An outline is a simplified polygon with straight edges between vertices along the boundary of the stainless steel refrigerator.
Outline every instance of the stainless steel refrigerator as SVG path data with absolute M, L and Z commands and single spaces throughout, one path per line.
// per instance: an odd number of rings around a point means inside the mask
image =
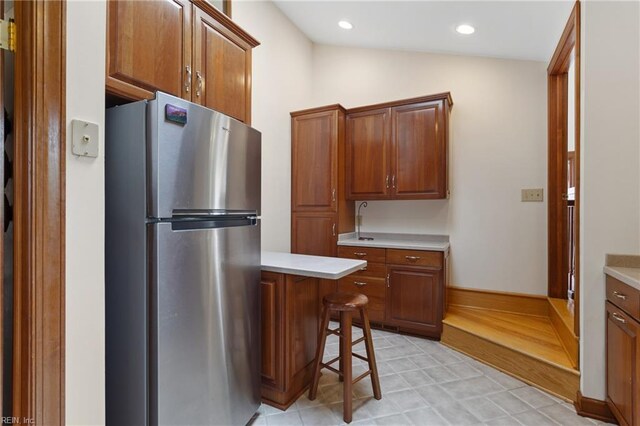
M 108 425 L 243 425 L 249 421 L 260 404 L 260 255 L 261 135 L 256 130 L 220 113 L 166 94 L 157 93 L 155 99 L 107 109 L 106 121 L 105 165 L 106 205 L 106 416 Z

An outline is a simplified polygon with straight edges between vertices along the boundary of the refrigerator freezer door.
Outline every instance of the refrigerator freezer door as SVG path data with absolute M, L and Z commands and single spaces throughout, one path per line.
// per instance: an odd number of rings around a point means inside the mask
M 253 212 L 259 214 L 260 209 L 261 155 L 261 136 L 258 131 L 225 115 L 169 95 L 157 93 L 156 98 L 148 103 L 149 130 L 147 143 L 149 187 L 148 196 L 148 216 L 155 218 L 169 218 L 175 214 L 204 213 Z
M 151 263 L 151 343 L 150 423 L 161 425 L 242 425 L 248 422 L 260 404 L 260 333 L 259 329 L 260 307 L 260 229 L 258 225 L 203 229 L 177 230 L 175 224 L 164 222 L 149 225 L 149 238 L 153 255 Z

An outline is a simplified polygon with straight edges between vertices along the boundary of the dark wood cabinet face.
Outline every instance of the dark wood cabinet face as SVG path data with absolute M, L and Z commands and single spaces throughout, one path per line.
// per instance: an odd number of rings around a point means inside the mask
M 368 199 L 383 199 L 389 197 L 391 184 L 391 176 L 389 171 L 390 133 L 390 108 L 351 114 L 347 116 L 346 157 L 347 181 L 347 198 L 355 200 Z
M 293 117 L 292 124 L 292 210 L 297 212 L 308 211 L 337 211 L 337 177 L 338 157 L 337 110 L 318 113 Z
M 444 128 L 443 103 L 438 101 L 412 105 L 407 105 L 392 108 L 392 168 L 393 172 L 392 181 L 392 190 L 394 198 L 401 199 L 424 198 L 428 196 L 435 198 L 445 198 L 445 184 L 446 156 L 443 132 Z
M 637 425 L 640 420 L 639 416 L 640 382 L 640 340 L 637 335 L 640 330 L 640 324 L 629 316 L 624 311 L 607 301 L 606 306 L 607 317 L 606 322 L 606 332 L 607 382 L 607 399 L 616 417 L 623 420 L 629 425 Z
M 387 322 L 402 327 L 429 330 L 439 335 L 441 330 L 442 308 L 442 282 L 441 271 L 419 268 L 390 266 L 388 270 L 389 274 L 389 287 L 387 291 Z
M 192 85 L 192 97 L 193 101 L 242 121 L 248 123 L 250 103 L 250 75 L 251 69 L 250 46 L 235 36 L 209 15 L 199 9 L 195 9 L 194 45 Z
M 325 256 L 335 256 L 337 249 L 337 237 L 336 214 L 306 214 L 294 213 L 292 216 L 292 253 Z
M 284 349 L 283 342 L 283 328 L 281 323 L 282 313 L 281 301 L 284 284 L 283 275 L 270 272 L 262 272 L 261 285 L 261 328 L 262 334 L 261 338 L 262 366 L 261 370 L 263 383 L 276 388 L 280 388 L 283 384 L 284 365 L 280 355 Z
M 189 99 L 185 86 L 186 67 L 191 63 L 191 26 L 192 4 L 187 0 L 139 1 L 109 1 L 108 26 L 109 26 L 107 84 L 114 83 L 122 93 L 131 89 L 130 96 L 140 98 L 151 98 L 154 91 L 158 90 Z

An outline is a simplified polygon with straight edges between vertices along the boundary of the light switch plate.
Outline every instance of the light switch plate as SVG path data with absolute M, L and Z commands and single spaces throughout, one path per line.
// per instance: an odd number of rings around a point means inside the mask
M 98 124 L 75 119 L 72 122 L 72 154 L 79 156 L 97 158 L 99 151 L 99 128 Z
M 522 201 L 525 202 L 542 202 L 543 200 L 543 188 L 536 188 L 534 189 L 522 189 Z

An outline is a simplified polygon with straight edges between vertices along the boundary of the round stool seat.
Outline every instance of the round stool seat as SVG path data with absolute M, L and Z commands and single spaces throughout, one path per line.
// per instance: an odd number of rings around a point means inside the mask
M 366 295 L 354 293 L 334 293 L 328 295 L 323 298 L 323 303 L 328 309 L 338 311 L 352 311 L 357 310 L 367 305 L 368 299 Z

